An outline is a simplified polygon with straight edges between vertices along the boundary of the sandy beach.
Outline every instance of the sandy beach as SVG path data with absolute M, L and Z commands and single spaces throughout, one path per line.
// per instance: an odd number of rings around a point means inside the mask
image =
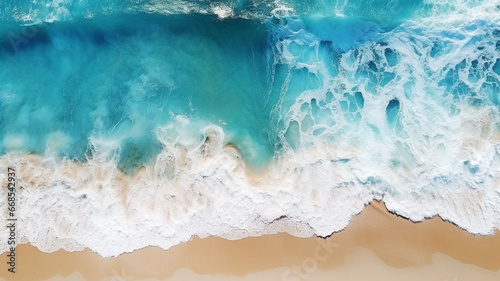
M 18 246 L 16 274 L 8 273 L 6 265 L 0 274 L 0 280 L 226 280 L 331 280 L 337 278 L 341 280 L 402 280 L 477 280 L 500 280 L 500 234 L 489 236 L 474 236 L 439 218 L 432 218 L 419 223 L 415 223 L 388 212 L 383 203 L 373 202 L 352 220 L 347 228 L 325 239 L 313 237 L 309 238 L 298 238 L 285 234 L 270 235 L 233 241 L 212 237 L 201 239 L 196 237 L 187 243 L 176 246 L 166 251 L 157 247 L 149 247 L 114 258 L 102 258 L 89 250 L 78 252 L 67 252 L 62 250 L 52 253 L 43 253 L 33 246 L 28 244 Z M 7 260 L 5 252 L 1 260 Z

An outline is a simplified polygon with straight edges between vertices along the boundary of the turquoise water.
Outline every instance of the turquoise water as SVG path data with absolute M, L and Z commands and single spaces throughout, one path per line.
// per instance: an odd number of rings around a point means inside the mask
M 446 28 L 413 26 L 411 20 L 439 14 L 455 14 L 460 8 L 420 1 L 381 1 L 282 2 L 225 1 L 220 7 L 230 7 L 231 15 L 223 20 L 214 13 L 214 5 L 207 1 L 193 1 L 188 5 L 171 1 L 125 1 L 53 2 L 9 1 L 0 5 L 0 91 L 1 95 L 0 152 L 18 151 L 39 154 L 55 151 L 59 156 L 81 161 L 91 158 L 94 152 L 92 138 L 118 143 L 119 167 L 128 173 L 152 162 L 163 147 L 156 134 L 157 130 L 180 115 L 222 127 L 225 135 L 223 142 L 237 147 L 251 168 L 264 167 L 277 155 L 322 143 L 350 143 L 356 146 L 356 136 L 360 130 L 367 130 L 376 136 L 393 132 L 405 139 L 404 107 L 412 103 L 425 107 L 422 97 L 435 100 L 437 109 L 450 115 L 459 114 L 461 104 L 498 107 L 500 25 L 493 19 L 480 19 Z M 385 116 L 386 124 L 368 120 L 374 110 Z M 484 3 L 480 1 L 469 1 L 462 5 L 472 8 Z M 452 54 L 460 48 L 465 57 L 459 60 Z M 193 137 L 203 140 L 206 136 L 201 132 L 195 132 Z M 293 8 L 291 12 L 281 8 L 287 5 Z M 412 61 L 415 56 L 425 59 Z M 425 80 L 427 85 L 416 85 Z
M 87 139 L 92 135 L 119 140 L 122 147 L 120 164 L 128 169 L 145 163 L 162 148 L 153 133 L 157 127 L 168 122 L 174 115 L 181 114 L 219 124 L 225 122 L 224 128 L 230 136 L 225 142 L 236 144 L 247 157 L 242 141 L 246 140 L 257 144 L 258 155 L 248 156 L 248 161 L 256 165 L 268 160 L 272 152 L 269 118 L 264 112 L 269 112 L 266 96 L 270 86 L 268 52 L 265 26 L 256 21 L 239 19 L 219 21 L 213 16 L 197 15 L 173 16 L 131 15 L 129 16 L 46 24 L 37 27 L 37 34 L 15 52 L 5 42 L 2 54 L 1 86 L 4 97 L 2 104 L 2 136 L 4 140 L 2 151 L 17 149 L 35 153 L 44 153 L 51 134 L 58 133 L 64 135 L 65 140 L 58 140 L 57 149 L 62 156 L 81 160 L 91 152 Z

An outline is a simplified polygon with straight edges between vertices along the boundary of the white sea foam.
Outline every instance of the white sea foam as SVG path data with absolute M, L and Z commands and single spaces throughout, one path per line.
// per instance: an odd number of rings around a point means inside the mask
M 500 227 L 500 154 L 500 136 L 489 129 L 492 125 L 488 112 L 469 108 L 457 135 L 463 139 L 454 158 L 427 162 L 430 151 L 411 150 L 419 165 L 391 167 L 389 158 L 396 157 L 397 145 L 390 149 L 365 146 L 355 147 L 322 145 L 282 155 L 266 171 L 256 174 L 246 171 L 245 165 L 237 151 L 229 146 L 223 146 L 224 132 L 220 127 L 211 124 L 197 123 L 181 116 L 158 131 L 158 137 L 165 147 L 154 163 L 142 169 L 134 176 L 126 176 L 116 168 L 117 162 L 116 146 L 95 142 L 93 157 L 83 164 L 46 156 L 7 154 L 0 159 L 2 170 L 13 166 L 17 172 L 17 189 L 18 243 L 30 242 L 44 251 L 51 252 L 62 248 L 73 251 L 87 247 L 103 256 L 114 256 L 150 245 L 159 246 L 166 249 L 188 240 L 194 235 L 204 237 L 211 235 L 234 239 L 284 231 L 300 237 L 310 236 L 314 233 L 325 236 L 344 228 L 352 217 L 373 199 L 383 199 L 390 210 L 416 221 L 438 215 L 473 233 L 489 234 Z M 197 128 L 206 138 L 200 139 L 195 130 L 191 137 L 179 138 L 188 129 Z M 463 164 L 465 160 L 479 169 L 479 173 L 471 174 L 469 166 Z M 473 138 L 478 131 L 489 131 L 489 137 Z M 1 243 L 0 251 L 6 251 L 7 243 Z M 5 182 L 6 172 L 2 171 L 0 181 Z M 2 188 L 0 196 L 6 197 L 6 189 Z M 0 209 L 7 210 L 3 200 Z M 2 237 L 8 237 L 3 228 Z
M 211 7 L 212 12 L 217 15 L 220 20 L 222 20 L 226 18 L 234 15 L 233 9 L 227 5 L 223 4 L 212 4 Z
M 174 0 L 125 1 L 117 3 L 110 1 L 105 2 L 96 0 L 90 1 L 58 0 L 43 0 L 31 2 L 19 7 L 7 5 L 1 16 L 8 20 L 12 19 L 22 24 L 29 25 L 50 22 L 73 20 L 81 18 L 90 18 L 96 15 L 103 15 L 141 12 L 168 15 L 197 13 L 195 14 L 210 14 L 215 15 L 222 19 L 230 17 L 260 19 L 264 20 L 270 16 L 279 17 L 300 15 L 301 12 L 310 15 L 318 15 L 342 17 L 346 17 L 346 8 L 350 16 L 366 16 L 366 12 L 361 8 L 349 12 L 349 7 L 363 5 L 352 1 L 336 1 L 336 3 L 322 3 L 307 8 L 299 1 L 277 0 L 267 0 L 255 1 L 245 4 L 240 1 L 196 1 Z M 494 0 L 481 1 L 473 0 L 425 0 L 417 7 L 411 18 L 405 19 L 424 26 L 440 25 L 444 23 L 460 23 L 475 19 L 489 19 L 496 18 L 500 10 L 498 3 Z M 390 15 L 397 15 L 398 10 L 391 11 L 391 8 L 404 7 L 411 4 L 401 1 L 393 7 L 387 4 L 387 10 L 381 10 L 369 15 L 376 18 L 390 19 Z M 374 11 L 379 7 L 373 6 Z
M 446 0 L 442 0 L 438 1 L 432 0 L 423 0 L 423 7 L 431 7 L 428 9 L 421 9 L 417 11 L 412 24 L 426 26 L 426 27 L 433 26 L 439 26 L 443 24 L 461 24 L 468 21 L 479 20 L 487 20 L 498 19 L 498 15 L 500 12 L 500 7 L 497 1 Z

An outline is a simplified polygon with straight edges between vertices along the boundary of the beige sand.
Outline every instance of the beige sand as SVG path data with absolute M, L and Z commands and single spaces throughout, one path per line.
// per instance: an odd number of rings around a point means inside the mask
M 389 213 L 381 202 L 373 202 L 359 215 L 353 218 L 346 229 L 326 239 L 314 238 L 298 238 L 285 234 L 271 235 L 232 241 L 212 237 L 204 239 L 193 238 L 190 242 L 172 248 L 166 251 L 153 246 L 117 257 L 104 259 L 88 250 L 72 253 L 63 251 L 47 254 L 30 245 L 22 245 L 17 248 L 17 274 L 8 274 L 6 263 L 0 271 L 0 280 L 113 280 L 317 280 L 333 280 L 336 276 L 342 280 L 358 280 L 362 278 L 374 278 L 373 274 L 380 274 L 381 280 L 470 280 L 470 275 L 476 280 L 500 280 L 500 233 L 493 236 L 473 236 L 451 224 L 436 217 L 417 224 Z M 0 259 L 6 262 L 6 252 Z

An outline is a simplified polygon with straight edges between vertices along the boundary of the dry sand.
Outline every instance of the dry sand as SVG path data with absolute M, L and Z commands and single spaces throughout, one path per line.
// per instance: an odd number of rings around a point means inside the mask
M 28 244 L 17 246 L 17 266 L 15 275 L 7 272 L 6 253 L 1 255 L 3 267 L 0 271 L 0 280 L 107 280 L 111 281 L 128 280 L 318 280 L 450 280 L 500 280 L 500 236 L 498 232 L 492 236 L 474 236 L 439 218 L 432 218 L 420 223 L 414 223 L 388 212 L 382 202 L 372 202 L 362 213 L 353 218 L 346 229 L 327 238 L 298 238 L 285 234 L 270 235 L 233 241 L 212 237 L 203 239 L 195 238 L 188 242 L 165 251 L 157 247 L 150 247 L 117 257 L 104 259 L 88 250 L 73 253 L 60 250 L 49 255 Z

